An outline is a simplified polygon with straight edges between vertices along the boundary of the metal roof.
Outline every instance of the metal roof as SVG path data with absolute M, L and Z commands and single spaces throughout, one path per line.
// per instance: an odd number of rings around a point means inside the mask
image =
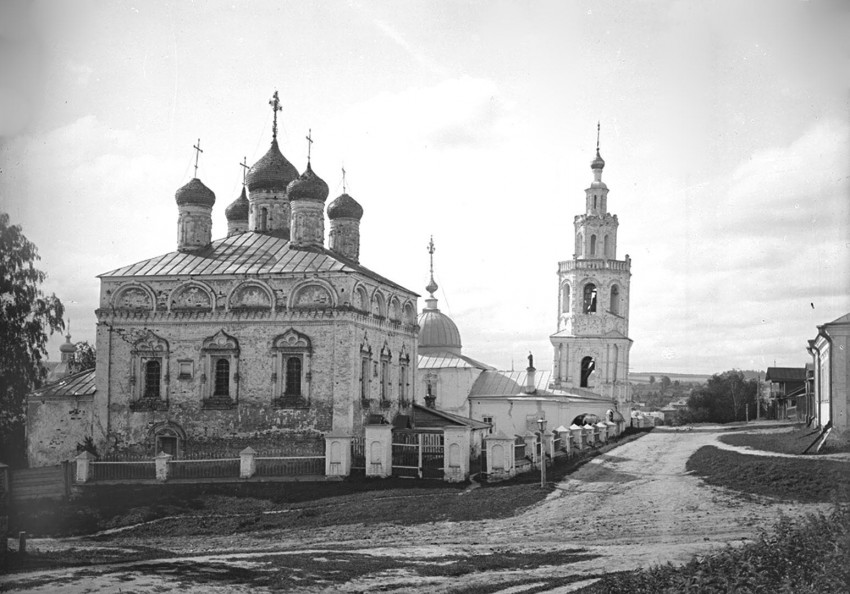
M 610 399 L 585 388 L 570 388 L 570 392 L 559 390 L 553 390 L 547 389 L 551 379 L 551 371 L 536 370 L 535 385 L 536 391 L 529 395 L 525 391 L 528 371 L 509 371 L 485 370 L 479 376 L 474 383 L 470 391 L 469 397 L 495 397 L 499 398 L 514 397 L 527 399 L 542 398 L 567 399 L 573 400 L 610 401 Z
M 785 382 L 805 381 L 806 377 L 806 372 L 805 367 L 797 368 L 775 367 L 768 367 L 765 379 L 766 381 Z
M 288 240 L 270 235 L 249 231 L 214 241 L 208 247 L 191 253 L 175 251 L 126 266 L 101 274 L 99 278 L 111 278 L 165 276 L 264 275 L 292 273 L 335 272 L 348 273 L 357 272 L 371 279 L 416 296 L 416 293 L 397 284 L 353 261 L 323 247 L 294 248 Z
M 473 419 L 464 417 L 436 409 L 432 409 L 415 403 L 413 405 L 413 416 L 414 426 L 420 428 L 433 427 L 458 426 L 465 426 L 475 429 L 489 429 L 492 425 Z
M 494 368 L 490 366 L 463 355 L 459 355 L 452 353 L 436 353 L 438 354 L 418 355 L 418 369 L 434 369 L 457 368 L 472 368 L 484 370 L 493 370 Z
M 88 396 L 92 395 L 96 392 L 95 377 L 95 369 L 91 369 L 68 376 L 54 383 L 49 384 L 30 394 L 29 398 L 40 399 L 69 397 Z

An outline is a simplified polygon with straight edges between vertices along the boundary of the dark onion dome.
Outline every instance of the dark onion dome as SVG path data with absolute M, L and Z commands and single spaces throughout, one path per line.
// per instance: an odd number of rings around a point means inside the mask
M 437 352 L 450 352 L 460 355 L 462 346 L 459 330 L 451 318 L 439 311 L 436 299 L 426 299 L 426 306 L 418 317 L 418 324 L 420 328 L 418 340 L 418 347 L 420 354 L 427 354 Z
M 208 188 L 197 178 L 193 178 L 192 180 L 177 190 L 175 197 L 176 201 L 179 206 L 186 205 L 193 205 L 206 206 L 211 208 L 215 202 L 215 194 Z
M 361 220 L 364 211 L 361 205 L 347 193 L 343 193 L 328 205 L 327 212 L 329 219 L 350 218 Z
M 301 176 L 290 182 L 287 188 L 287 195 L 291 201 L 304 200 L 323 202 L 327 199 L 329 192 L 328 185 L 317 175 L 313 171 L 309 162 L 307 168 Z
M 71 343 L 71 337 L 70 333 L 66 335 L 66 342 L 62 344 L 59 348 L 60 352 L 65 353 L 76 353 L 76 346 Z
M 298 177 L 297 169 L 282 155 L 276 139 L 274 139 L 269 150 L 249 170 L 246 176 L 246 183 L 249 191 L 261 190 L 284 191 L 289 183 Z
M 243 186 L 240 196 L 225 208 L 225 214 L 228 221 L 247 221 L 249 218 L 249 202 L 247 198 L 245 186 Z
M 597 149 L 596 155 L 594 159 L 591 163 L 591 169 L 603 169 L 605 165 L 604 161 L 601 157 L 599 152 Z

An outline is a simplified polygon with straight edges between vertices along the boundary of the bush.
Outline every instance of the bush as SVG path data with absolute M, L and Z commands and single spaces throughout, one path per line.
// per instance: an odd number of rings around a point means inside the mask
M 705 558 L 695 558 L 682 568 L 668 564 L 634 572 L 608 576 L 581 592 L 596 594 L 692 592 L 697 593 L 744 593 L 767 592 L 809 594 L 845 593 L 850 591 L 850 564 L 846 563 L 850 555 L 850 507 L 838 507 L 829 515 L 810 515 L 796 522 L 784 518 L 776 525 L 772 534 L 762 534 L 758 541 L 738 548 L 729 547 Z

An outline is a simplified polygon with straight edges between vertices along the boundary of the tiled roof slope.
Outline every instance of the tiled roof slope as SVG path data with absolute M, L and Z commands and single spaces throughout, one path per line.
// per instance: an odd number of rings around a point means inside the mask
M 249 231 L 214 241 L 207 248 L 190 253 L 175 251 L 101 274 L 99 278 L 114 278 L 154 276 L 264 275 L 269 274 L 327 272 L 356 272 L 376 281 L 413 295 L 418 295 L 353 261 L 322 247 L 315 247 L 294 249 L 288 240 L 264 234 Z

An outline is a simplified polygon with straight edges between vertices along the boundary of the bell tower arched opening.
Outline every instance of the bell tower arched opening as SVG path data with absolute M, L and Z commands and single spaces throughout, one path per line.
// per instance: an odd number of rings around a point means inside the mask
M 589 387 L 589 382 L 591 374 L 595 371 L 595 361 L 592 356 L 587 356 L 582 359 L 581 364 L 580 387 L 585 388 Z
M 583 313 L 596 313 L 597 297 L 597 290 L 596 285 L 592 283 L 589 283 L 584 286 L 583 297 Z

